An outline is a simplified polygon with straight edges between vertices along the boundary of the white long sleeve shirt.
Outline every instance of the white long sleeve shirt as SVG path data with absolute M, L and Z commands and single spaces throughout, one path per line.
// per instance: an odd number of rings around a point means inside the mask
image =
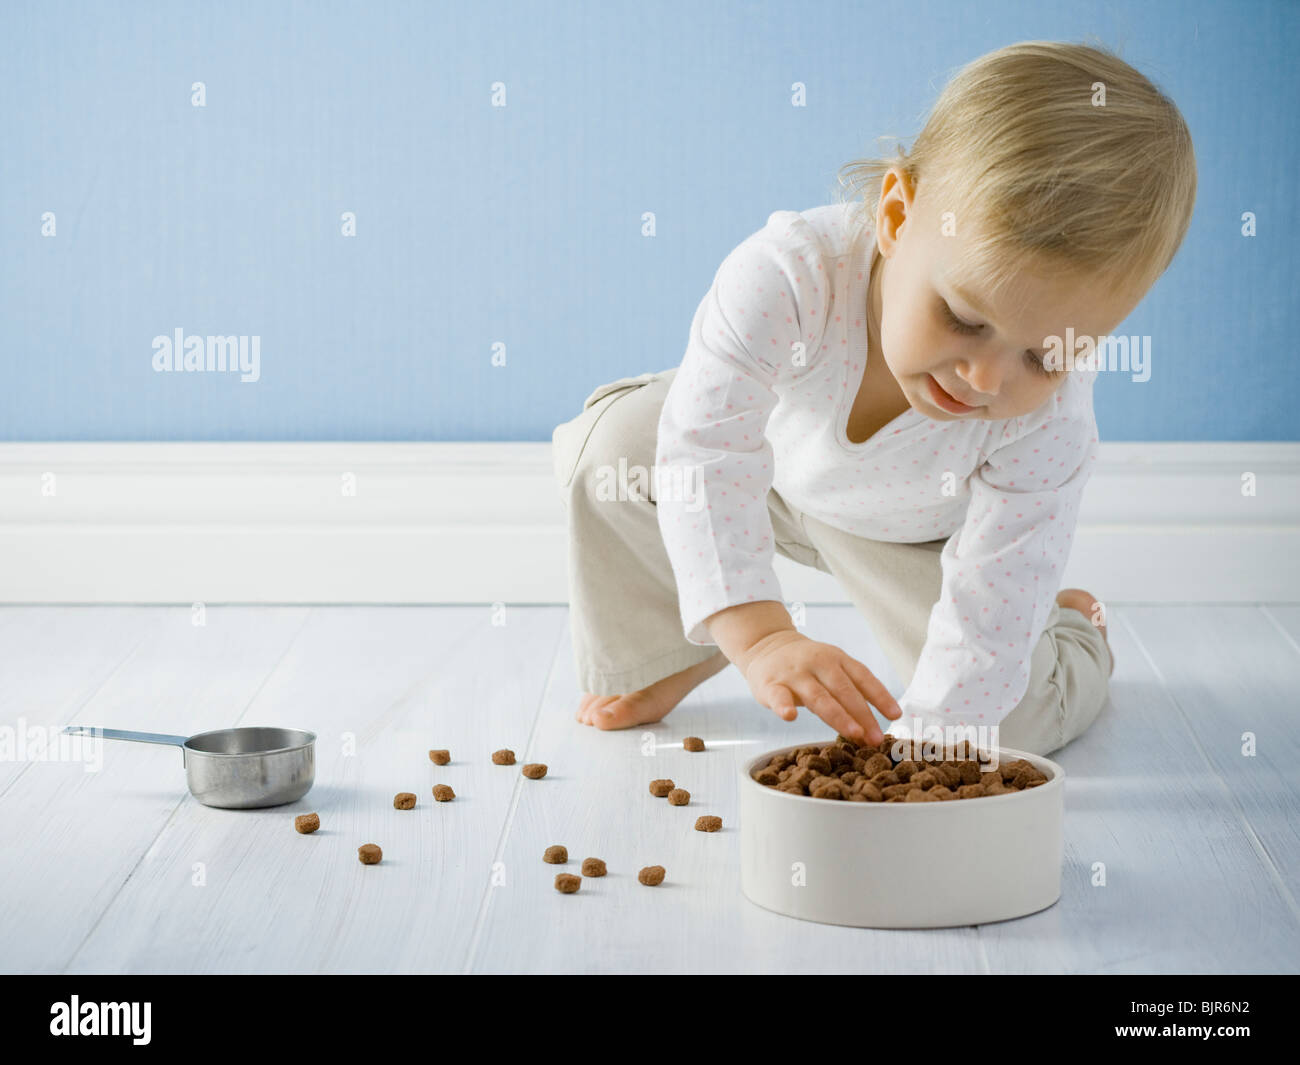
M 1031 653 L 1046 624 L 1071 546 L 1080 499 L 1099 445 L 1091 397 L 1096 370 L 1073 369 L 1043 406 L 1017 419 L 937 422 L 912 407 L 863 443 L 850 443 L 845 427 L 863 376 L 868 346 L 866 311 L 871 239 L 852 240 L 854 228 L 845 205 L 833 204 L 801 212 L 779 211 L 726 257 L 693 318 L 685 356 L 667 395 L 658 426 L 655 477 L 703 490 L 693 501 L 686 491 L 659 493 L 657 517 L 677 584 L 684 635 L 693 645 L 714 645 L 703 620 L 732 604 L 784 599 L 772 564 L 774 548 L 766 497 L 771 486 L 793 506 L 833 527 L 876 541 L 921 542 L 949 538 L 941 553 L 942 589 L 929 617 L 926 641 L 910 684 L 898 701 L 906 723 L 917 717 L 927 724 L 994 726 L 1022 700 L 1028 684 Z

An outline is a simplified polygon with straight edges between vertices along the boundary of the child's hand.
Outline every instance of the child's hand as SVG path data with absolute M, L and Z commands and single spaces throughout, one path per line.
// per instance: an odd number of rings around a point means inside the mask
M 890 719 L 901 718 L 901 710 L 883 684 L 865 666 L 834 645 L 814 641 L 795 631 L 783 630 L 761 638 L 737 662 L 756 699 L 786 721 L 795 720 L 798 706 L 808 707 L 841 735 L 859 742 L 879 743 L 884 737 L 873 716 L 869 702 Z

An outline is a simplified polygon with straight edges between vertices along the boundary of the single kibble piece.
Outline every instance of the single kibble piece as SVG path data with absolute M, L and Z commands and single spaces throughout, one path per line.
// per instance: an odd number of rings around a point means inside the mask
M 849 792 L 841 782 L 833 777 L 821 777 L 809 787 L 809 794 L 815 798 L 838 800 L 843 800 L 847 798 Z
M 695 824 L 695 830 L 703 832 L 715 832 L 719 831 L 722 825 L 722 818 L 710 815 L 699 817 Z
M 447 765 L 450 761 L 450 751 L 443 749 L 439 750 L 432 750 L 428 751 L 430 760 L 437 765 Z
M 315 813 L 309 813 L 296 816 L 294 823 L 296 831 L 303 834 L 308 834 L 316 831 L 320 825 L 319 816 Z
M 581 877 L 572 874 L 564 873 L 556 874 L 554 885 L 556 890 L 562 893 L 576 893 L 579 889 L 581 882 Z
M 656 797 L 665 797 L 674 789 L 674 782 L 670 779 L 657 779 L 651 781 L 649 787 L 650 793 Z
M 515 756 L 513 751 L 508 749 L 502 749 L 494 752 L 491 757 L 494 764 L 503 765 L 511 765 L 515 764 Z
M 690 800 L 690 795 L 689 791 L 679 788 L 674 788 L 668 792 L 667 797 L 669 804 L 676 806 L 683 806 L 688 804 Z
M 607 871 L 606 862 L 600 859 L 590 857 L 584 859 L 581 867 L 582 875 L 586 877 L 602 877 L 606 875 Z
M 545 764 L 536 763 L 534 764 L 525 764 L 522 768 L 522 774 L 529 779 L 540 779 L 546 776 L 547 768 Z
M 698 737 L 686 737 L 683 742 L 683 747 L 686 751 L 695 752 L 705 751 L 705 746 L 704 741 Z
M 547 847 L 542 859 L 549 864 L 563 864 L 567 862 L 568 858 L 567 848 L 562 845 L 555 845 Z
M 909 790 L 905 796 L 903 801 L 907 802 L 940 801 L 939 796 L 919 787 L 916 787 Z
M 370 844 L 365 844 L 358 848 L 359 861 L 363 864 L 378 864 L 382 857 L 382 850 L 378 845 Z
M 455 798 L 454 790 L 449 786 L 444 784 L 434 785 L 432 790 L 434 799 L 439 802 L 445 802 L 450 801 Z
M 780 782 L 779 773 L 770 768 L 765 768 L 756 773 L 754 778 L 757 783 L 768 786 L 774 786 Z
M 416 795 L 412 793 L 403 792 L 397 794 L 394 799 L 393 804 L 396 809 L 407 810 L 414 808 L 416 804 Z
M 655 886 L 661 884 L 665 876 L 665 871 L 664 867 L 656 865 L 642 868 L 638 874 L 638 879 L 641 884 L 648 886 Z

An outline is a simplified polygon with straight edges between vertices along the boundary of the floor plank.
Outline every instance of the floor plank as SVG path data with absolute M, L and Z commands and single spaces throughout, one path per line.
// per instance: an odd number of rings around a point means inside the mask
M 804 709 L 794 723 L 784 723 L 754 701 L 739 671 L 729 667 L 700 687 L 662 723 L 626 732 L 603 732 L 574 722 L 578 698 L 572 668 L 555 668 L 531 756 L 549 762 L 553 770 L 541 787 L 525 788 L 504 849 L 505 883 L 495 888 L 469 967 L 473 972 L 806 972 L 847 966 L 849 971 L 878 971 L 881 957 L 919 972 L 981 972 L 983 961 L 973 929 L 889 932 L 836 927 L 786 919 L 752 904 L 740 894 L 737 819 L 739 763 L 772 748 L 830 738 L 834 732 Z M 888 684 L 896 682 L 860 617 L 849 609 L 809 607 L 807 634 L 848 647 Z M 585 878 L 577 895 L 560 895 L 552 885 L 557 871 L 577 872 L 586 856 L 603 857 L 610 871 L 605 878 Z M 688 807 L 673 807 L 647 793 L 649 780 L 667 776 L 692 793 Z M 639 868 L 658 864 L 666 867 L 666 881 L 654 889 L 637 883 Z M 551 844 L 565 844 L 571 859 L 565 867 L 544 864 L 541 853 Z M 701 813 L 722 816 L 724 829 L 711 835 L 692 829 Z M 704 738 L 708 750 L 690 754 L 679 746 L 688 734 Z M 571 653 L 566 635 L 561 662 Z
M 876 971 L 883 959 L 916 972 L 1300 972 L 1299 740 L 1294 707 L 1300 668 L 1300 607 L 1156 607 L 1109 604 L 1117 663 L 1111 704 L 1088 733 L 1054 756 L 1067 770 L 1063 898 L 1039 915 L 975 927 L 927 931 L 848 929 L 789 920 L 751 905 L 738 890 L 737 766 L 757 752 L 829 735 L 808 710 L 786 725 L 754 702 L 739 672 L 730 667 L 699 688 L 664 723 L 617 734 L 578 725 L 567 608 L 411 607 L 210 607 L 200 628 L 185 607 L 0 607 L 0 726 L 72 723 L 188 734 L 238 723 L 309 727 L 318 733 L 316 786 L 302 802 L 267 811 L 213 811 L 190 798 L 177 751 L 106 741 L 99 772 L 68 761 L 0 761 L 0 847 L 23 856 L 0 885 L 0 970 L 11 972 L 745 972 Z M 903 690 L 860 616 L 849 607 L 809 607 L 806 632 L 859 656 L 896 694 Z M 611 873 L 567 897 L 553 891 L 553 876 L 590 854 L 606 859 Z M 490 762 L 489 752 L 504 745 L 551 768 L 540 782 Z M 656 776 L 669 776 L 693 792 L 690 806 L 674 809 L 645 790 Z M 319 811 L 322 831 L 302 837 L 291 829 L 294 813 Z M 636 883 L 638 867 L 662 863 L 669 876 L 657 889 Z M 362 841 L 384 846 L 384 863 L 363 868 L 355 856 Z M 552 842 L 569 847 L 568 866 L 545 865 L 540 852 Z M 453 784 L 456 802 L 435 805 L 429 791 L 437 780 Z M 724 817 L 720 834 L 692 830 L 702 812 Z M 452 749 L 453 765 L 433 768 L 425 752 L 436 745 Z M 418 794 L 414 811 L 392 809 L 398 789 Z M 703 736 L 707 752 L 683 752 L 682 736 Z M 1242 757 L 1242 733 L 1256 735 L 1255 756 Z M 1097 862 L 1106 864 L 1106 887 L 1091 883 Z
M 1232 671 L 1205 670 L 1205 687 L 1189 705 L 1191 722 L 1164 685 L 1169 675 L 1194 668 L 1186 658 L 1204 648 L 1164 646 L 1160 632 L 1183 628 L 1173 620 L 1186 617 L 1188 631 L 1233 608 L 1141 608 L 1112 606 L 1108 631 L 1117 656 L 1110 705 L 1086 733 L 1051 757 L 1066 769 L 1066 848 L 1062 898 L 1049 909 L 1019 920 L 980 926 L 979 935 L 995 972 L 1177 973 L 1294 972 L 1300 951 L 1300 928 L 1273 871 L 1251 843 L 1250 832 L 1228 794 L 1220 768 L 1204 759 L 1195 738 L 1196 725 L 1217 716 L 1205 697 L 1210 689 L 1233 690 Z M 1093 886 L 1094 863 L 1104 863 L 1106 886 Z
M 187 797 L 69 967 L 72 972 L 454 972 L 462 969 L 507 810 L 521 782 L 519 768 L 492 765 L 491 750 L 526 747 L 565 612 L 559 608 L 510 609 L 503 625 L 494 625 L 489 608 L 318 608 L 249 710 L 248 718 L 317 732 L 317 781 L 312 791 L 297 803 L 261 811 L 214 811 Z M 319 812 L 322 828 L 308 837 L 293 831 L 293 816 L 307 810 Z M 361 866 L 356 848 L 367 841 L 379 844 L 385 856 L 378 866 Z M 431 787 L 450 782 L 458 797 L 451 803 L 433 802 Z M 435 768 L 426 754 L 434 746 L 451 750 L 452 764 Z M 418 806 L 408 812 L 393 809 L 398 791 L 415 792 Z M 194 863 L 205 864 L 206 886 L 190 886 Z
M 81 761 L 36 762 L 16 776 L 0 798 L 0 850 L 25 856 L 8 870 L 0 897 L 0 964 L 8 972 L 61 972 L 146 858 L 160 831 L 188 796 L 181 753 L 173 747 L 103 740 L 101 767 L 89 773 Z M 125 623 L 139 625 L 147 634 L 71 718 L 69 723 L 186 735 L 231 724 L 240 717 L 302 625 L 305 609 L 208 608 L 205 626 L 193 627 L 189 608 L 150 607 L 138 622 L 112 608 L 90 616 L 109 645 L 117 639 L 112 630 Z M 74 635 L 90 636 L 80 619 L 49 628 L 50 644 L 32 658 L 36 670 Z M 128 955 L 134 945 L 130 939 L 117 942 L 117 952 Z

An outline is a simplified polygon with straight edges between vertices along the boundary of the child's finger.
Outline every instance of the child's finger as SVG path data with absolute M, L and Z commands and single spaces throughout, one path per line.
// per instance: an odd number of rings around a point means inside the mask
M 818 676 L 834 698 L 861 727 L 869 743 L 878 743 L 883 736 L 876 722 L 867 699 L 842 668 L 833 664 L 822 668 Z
M 891 719 L 899 719 L 902 715 L 901 709 L 884 684 L 863 664 L 845 653 L 841 664 L 843 668 L 866 698 L 885 716 Z
M 776 715 L 786 721 L 794 721 L 797 717 L 796 699 L 789 689 L 782 685 L 772 683 L 767 690 L 768 706 Z
M 806 706 L 842 735 L 857 741 L 869 742 L 867 729 L 843 707 L 816 677 L 809 676 L 798 684 L 796 691 L 802 705 Z

